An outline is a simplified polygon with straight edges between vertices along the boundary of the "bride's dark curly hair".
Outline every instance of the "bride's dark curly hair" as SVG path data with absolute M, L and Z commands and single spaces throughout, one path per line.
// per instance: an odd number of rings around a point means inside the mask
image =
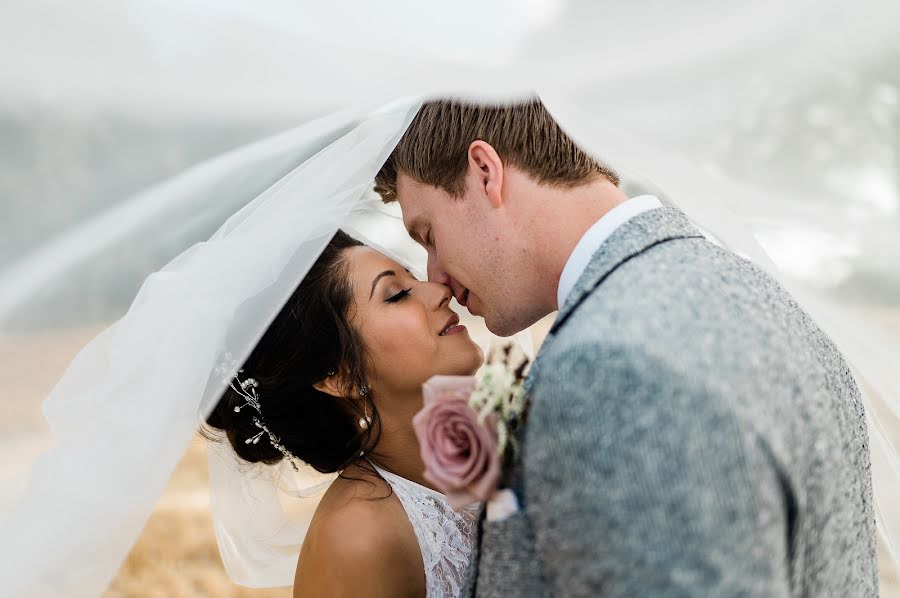
M 338 231 L 276 317 L 243 365 L 242 379 L 255 378 L 264 423 L 291 453 L 320 472 L 329 473 L 340 471 L 377 443 L 378 412 L 369 394 L 361 395 L 360 389 L 366 386 L 366 352 L 360 337 L 350 322 L 349 312 L 352 306 L 352 289 L 349 277 L 346 249 L 363 245 L 342 231 Z M 253 423 L 254 409 L 246 407 L 235 413 L 235 407 L 245 404 L 245 399 L 229 387 L 205 421 L 212 430 L 203 430 L 204 435 L 211 440 L 220 440 L 222 431 L 237 454 L 248 462 L 274 464 L 284 458 L 264 434 L 256 444 L 245 442 L 261 431 Z M 343 383 L 340 398 L 318 390 L 313 386 L 328 377 L 330 372 L 338 372 Z M 370 415 L 373 424 L 364 429 L 359 426 L 359 419 Z

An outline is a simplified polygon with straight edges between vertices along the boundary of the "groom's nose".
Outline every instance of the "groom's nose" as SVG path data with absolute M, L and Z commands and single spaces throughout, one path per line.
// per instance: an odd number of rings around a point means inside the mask
M 427 267 L 428 281 L 435 282 L 444 285 L 450 288 L 452 294 L 461 305 L 465 306 L 465 300 L 464 296 L 466 288 L 454 279 L 443 269 L 438 261 L 434 258 L 432 254 L 429 254 Z
M 443 269 L 437 261 L 430 254 L 428 258 L 427 268 L 428 280 L 434 282 L 448 286 L 450 286 L 451 277 Z

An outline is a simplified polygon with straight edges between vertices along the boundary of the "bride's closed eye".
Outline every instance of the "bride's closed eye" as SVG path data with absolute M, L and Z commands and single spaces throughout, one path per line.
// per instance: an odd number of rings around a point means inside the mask
M 388 298 L 385 302 L 392 303 L 397 303 L 403 300 L 410 295 L 412 288 L 407 288 L 409 289 L 404 289 Z

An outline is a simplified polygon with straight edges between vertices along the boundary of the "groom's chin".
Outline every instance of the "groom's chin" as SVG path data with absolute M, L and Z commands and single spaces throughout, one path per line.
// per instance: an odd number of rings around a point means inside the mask
M 488 309 L 483 317 L 487 329 L 493 334 L 499 337 L 509 337 L 523 331 L 543 318 L 548 314 L 537 313 L 515 314 L 505 314 L 492 312 Z
M 485 314 L 484 319 L 485 325 L 491 333 L 499 337 L 509 337 L 514 335 L 527 327 L 519 328 L 511 324 L 513 323 L 501 317 L 492 316 L 491 314 Z

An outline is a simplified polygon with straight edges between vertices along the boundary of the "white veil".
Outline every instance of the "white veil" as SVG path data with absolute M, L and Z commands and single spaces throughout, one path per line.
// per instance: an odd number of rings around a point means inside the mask
M 250 198 L 208 241 L 195 245 L 146 280 L 127 314 L 88 345 L 73 362 L 43 406 L 56 444 L 34 463 L 23 499 L 2 523 L 0 549 L 2 576 L 13 596 L 37 586 L 53 594 L 98 594 L 114 574 L 199 424 L 198 413 L 208 413 L 226 386 L 219 368 L 231 354 L 241 363 L 323 248 L 363 194 L 415 112 L 416 103 L 400 102 L 361 118 L 353 114 L 341 114 L 318 121 L 205 166 L 157 192 L 173 202 L 199 196 L 218 199 L 229 192 L 221 179 L 234 180 L 236 161 L 257 184 Z M 262 169 L 276 174 L 267 180 L 256 173 L 260 161 L 280 164 L 290 155 L 298 166 L 288 170 Z M 227 564 L 229 542 L 221 524 L 217 528 Z M 67 496 L 64 508 L 46 508 L 61 496 Z M 246 197 L 247 188 L 236 185 L 230 192 Z M 236 579 L 252 584 L 256 578 L 234 573 Z M 162 468 L 144 466 L 150 460 L 169 464 Z M 264 534 L 263 522 L 255 518 L 253 529 Z M 215 511 L 221 512 L 216 494 Z
M 158 106 L 161 113 L 216 111 L 221 119 L 245 119 L 249 113 L 276 113 L 275 125 L 358 100 L 371 106 L 396 93 L 451 91 L 479 97 L 537 88 L 560 123 L 584 146 L 624 174 L 629 186 L 657 191 L 683 209 L 717 240 L 754 259 L 785 283 L 846 353 L 864 386 L 871 433 L 879 527 L 896 557 L 900 535 L 897 494 L 900 468 L 894 427 L 900 414 L 897 334 L 877 327 L 872 308 L 807 275 L 823 263 L 827 280 L 843 279 L 860 270 L 889 278 L 897 263 L 897 188 L 869 175 L 887 146 L 900 152 L 898 136 L 886 137 L 874 125 L 900 122 L 893 70 L 898 57 L 893 30 L 900 8 L 890 1 L 846 8 L 839 2 L 762 3 L 741 8 L 699 3 L 596 6 L 592 3 L 531 2 L 528 10 L 510 11 L 505 2 L 487 3 L 489 15 L 472 25 L 472 44 L 457 35 L 467 24 L 423 8 L 405 21 L 418 32 L 412 40 L 383 35 L 408 4 L 387 2 L 351 24 L 318 5 L 275 3 L 262 10 L 249 3 L 172 2 L 96 3 L 116 31 L 67 30 L 66 4 L 49 5 L 38 20 L 30 3 L 12 3 L 0 23 L 2 44 L 34 52 L 32 64 L 0 52 L 2 106 L 51 104 L 55 94 L 102 111 Z M 399 101 L 382 108 L 343 111 L 216 158 L 129 199 L 99 208 L 63 232 L 52 232 L 0 260 L 0 331 L 12 346 L 37 329 L 62 329 L 88 314 L 101 324 L 116 310 L 94 304 L 94 298 L 135 298 L 128 313 L 84 348 L 43 404 L 54 446 L 12 473 L 4 471 L 0 509 L 0 577 L 10 595 L 98 595 L 116 572 L 204 413 L 225 387 L 216 371 L 226 354 L 242 362 L 336 228 L 350 223 L 361 231 L 379 232 L 353 209 L 364 207 L 372 178 L 416 111 L 416 101 Z M 217 538 L 230 577 L 247 586 L 289 585 L 310 508 L 328 478 L 307 471 L 297 478 L 286 468 L 244 467 L 214 445 L 210 455 L 212 485 L 230 491 L 213 494 Z M 9 423 L 0 429 L 11 449 L 34 456 L 39 450 Z M 62 64 L 52 46 L 99 38 Z M 57 34 L 47 45 L 28 38 L 29 28 L 48 27 Z M 102 80 L 118 92 L 106 95 L 77 79 Z M 792 137 L 767 136 L 769 146 L 759 147 L 756 137 L 768 127 Z M 810 268 L 792 263 L 797 254 L 822 258 Z M 888 298 L 881 304 L 900 305 L 890 289 L 872 285 Z M 860 181 L 860 189 L 833 185 L 847 177 Z M 870 73 L 874 92 L 852 79 Z M 229 500 L 253 495 L 260 509 L 247 513 L 253 502 Z M 830 254 L 849 237 L 856 248 Z M 134 297 L 134 283 L 155 270 Z M 397 239 L 381 239 L 366 239 L 391 248 Z M 19 398 L 4 394 L 4 409 Z M 6 238 L 19 233 L 12 221 Z M 434 42 L 419 53 L 421 39 Z

